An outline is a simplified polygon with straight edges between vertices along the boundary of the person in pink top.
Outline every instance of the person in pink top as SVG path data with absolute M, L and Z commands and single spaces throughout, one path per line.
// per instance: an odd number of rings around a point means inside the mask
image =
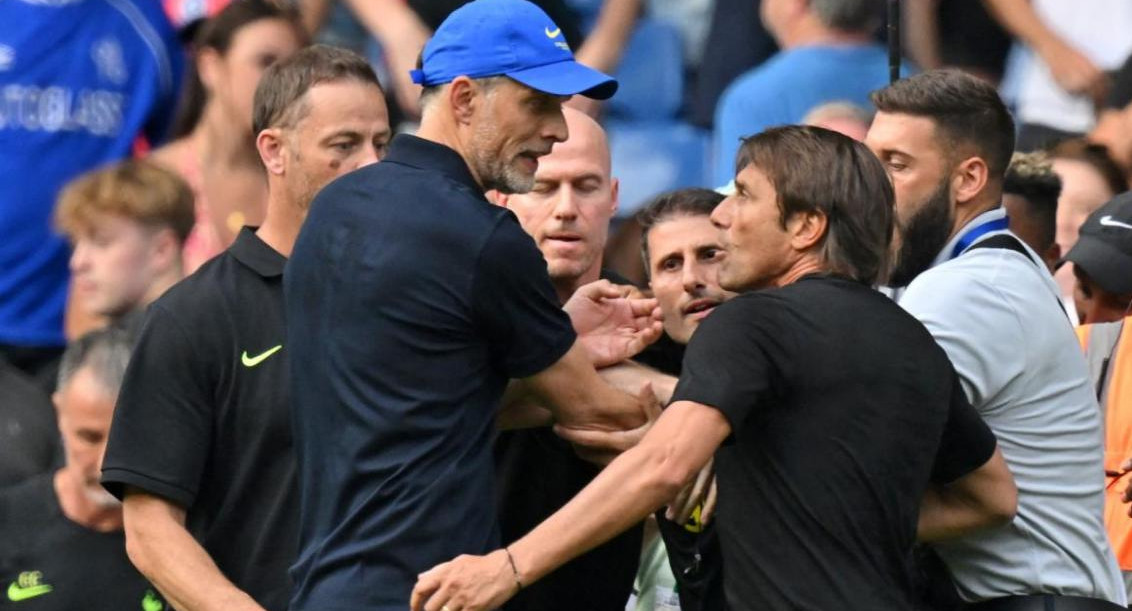
M 194 72 L 183 98 L 172 142 L 154 151 L 151 159 L 179 173 L 194 191 L 196 222 L 182 250 L 186 274 L 229 247 L 242 225 L 259 225 L 263 220 L 266 197 L 266 185 L 251 129 L 251 110 L 254 91 L 264 70 L 272 64 L 293 54 L 303 45 L 303 38 L 295 13 L 265 0 L 244 0 L 230 4 L 198 28 L 192 44 Z

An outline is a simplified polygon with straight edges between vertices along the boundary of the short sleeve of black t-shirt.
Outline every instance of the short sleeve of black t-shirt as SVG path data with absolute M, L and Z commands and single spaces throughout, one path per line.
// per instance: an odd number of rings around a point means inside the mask
M 545 271 L 546 263 L 533 241 L 510 214 L 496 224 L 494 231 L 481 250 L 474 281 L 472 307 L 487 336 L 493 338 L 495 357 L 508 377 L 519 378 L 531 376 L 547 368 L 563 356 L 573 344 L 575 336 L 569 317 L 560 306 Z
M 969 402 L 960 382 L 958 375 L 954 376 L 949 414 L 932 471 L 932 481 L 941 484 L 949 483 L 975 470 L 987 462 L 993 454 L 997 444 L 994 434 L 975 409 Z
M 1132 55 L 1112 75 L 1112 86 L 1110 90 L 1105 104 L 1106 108 L 1115 109 L 1120 109 L 1132 103 Z
M 121 499 L 126 485 L 132 485 L 187 507 L 193 504 L 209 452 L 201 450 L 210 445 L 213 417 L 213 398 L 207 395 L 207 390 L 215 386 L 206 370 L 208 360 L 195 353 L 190 333 L 159 302 L 149 308 L 143 329 L 128 366 L 117 403 L 103 466 L 103 479 L 108 490 Z
M 673 396 L 672 401 L 689 400 L 716 408 L 727 418 L 733 431 L 741 427 L 753 406 L 764 404 L 774 393 L 774 364 L 764 345 L 765 340 L 781 336 L 775 332 L 777 301 L 759 298 L 754 306 L 757 295 L 744 296 L 744 304 L 723 304 L 701 323 L 686 349 L 680 378 Z

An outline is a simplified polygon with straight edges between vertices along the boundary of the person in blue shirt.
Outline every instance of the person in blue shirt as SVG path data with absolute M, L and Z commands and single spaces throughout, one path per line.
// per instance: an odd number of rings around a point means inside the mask
M 69 250 L 63 237 L 52 232 L 50 221 L 55 197 L 61 186 L 84 171 L 129 156 L 141 136 L 152 145 L 161 141 L 168 129 L 179 92 L 183 59 L 177 39 L 158 2 L 147 0 L 14 0 L 5 3 L 0 21 L 0 185 L 0 341 L 0 356 L 32 374 L 55 361 L 64 346 L 63 315 L 67 295 Z
M 737 78 L 722 95 L 716 107 L 714 157 L 716 185 L 726 184 L 734 175 L 733 163 L 740 146 L 740 138 L 760 132 L 771 126 L 801 123 L 806 114 L 819 105 L 834 101 L 843 101 L 869 108 L 869 93 L 888 84 L 888 61 L 886 49 L 872 39 L 872 33 L 880 22 L 882 3 L 877 0 L 763 0 L 760 7 L 762 21 L 782 50 L 762 64 Z

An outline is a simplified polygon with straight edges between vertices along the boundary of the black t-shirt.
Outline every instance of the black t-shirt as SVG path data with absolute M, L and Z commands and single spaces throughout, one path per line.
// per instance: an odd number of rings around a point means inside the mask
M 169 608 L 150 584 L 134 568 L 126 555 L 123 531 L 99 532 L 79 525 L 63 515 L 53 484 L 55 473 L 42 474 L 0 491 L 0 589 L 0 608 L 15 611 L 162 611 Z
M 17 483 L 29 477 L 46 471 L 58 465 L 61 451 L 55 411 L 47 394 L 29 378 L 0 358 L 0 487 Z
M 295 557 L 298 502 L 289 415 L 288 354 L 283 313 L 282 276 L 285 258 L 257 237 L 250 228 L 243 228 L 232 246 L 150 305 L 119 396 L 103 465 L 103 485 L 120 498 L 127 484 L 165 498 L 187 509 L 187 526 L 217 564 L 222 573 L 269 611 L 286 610 L 291 586 L 286 570 Z
M 993 454 L 995 438 L 967 401 L 949 360 L 922 325 L 881 293 L 849 280 L 813 275 L 782 288 L 748 293 L 721 305 L 698 328 L 689 345 L 674 399 L 698 402 L 719 409 L 731 425 L 732 435 L 715 456 L 720 495 L 717 522 L 726 567 L 724 582 L 729 606 L 734 609 L 856 609 L 872 611 L 915 609 L 910 561 L 922 496 L 929 482 L 950 482 L 982 465 Z
M 601 471 L 597 466 L 578 457 L 572 445 L 558 437 L 549 427 L 499 432 L 494 451 L 497 476 L 500 529 L 503 543 L 508 545 L 522 537 L 568 502 Z M 635 526 L 571 561 L 523 590 L 505 604 L 507 611 L 573 611 L 580 609 L 595 611 L 623 611 L 631 593 L 640 560 L 643 532 L 641 526 Z M 617 284 L 630 284 L 625 278 L 603 269 L 601 277 Z
M 1122 65 L 1111 74 L 1112 80 L 1112 85 L 1110 89 L 1104 106 L 1108 109 L 1122 109 L 1132 103 L 1132 56 L 1130 56 Z
M 338 178 L 317 195 L 288 265 L 285 286 L 292 368 L 293 409 L 303 516 L 291 611 L 405 610 L 417 574 L 463 553 L 483 554 L 499 546 L 492 448 L 500 399 L 509 379 L 532 376 L 560 360 L 576 339 L 569 319 L 557 302 L 542 255 L 510 210 L 488 203 L 462 158 L 449 147 L 411 136 L 398 135 L 383 161 Z

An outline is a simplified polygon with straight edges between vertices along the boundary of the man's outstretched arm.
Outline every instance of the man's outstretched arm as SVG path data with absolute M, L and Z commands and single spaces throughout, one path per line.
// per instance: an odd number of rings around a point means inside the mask
M 178 505 L 133 486 L 127 488 L 123 506 L 127 554 L 134 565 L 161 593 L 172 606 L 180 611 L 265 611 L 249 595 L 239 589 L 221 573 L 214 561 L 185 527 L 185 510 Z
M 568 504 L 506 550 L 498 550 L 485 556 L 463 556 L 421 574 L 411 597 L 411 608 L 415 611 L 439 611 L 446 605 L 453 609 L 476 611 L 496 608 L 516 593 L 520 584 L 528 585 L 580 554 L 605 541 L 639 521 L 675 496 L 701 469 L 731 432 L 730 425 L 721 412 L 711 407 L 688 401 L 678 401 L 669 407 L 641 442 L 615 460 Z

